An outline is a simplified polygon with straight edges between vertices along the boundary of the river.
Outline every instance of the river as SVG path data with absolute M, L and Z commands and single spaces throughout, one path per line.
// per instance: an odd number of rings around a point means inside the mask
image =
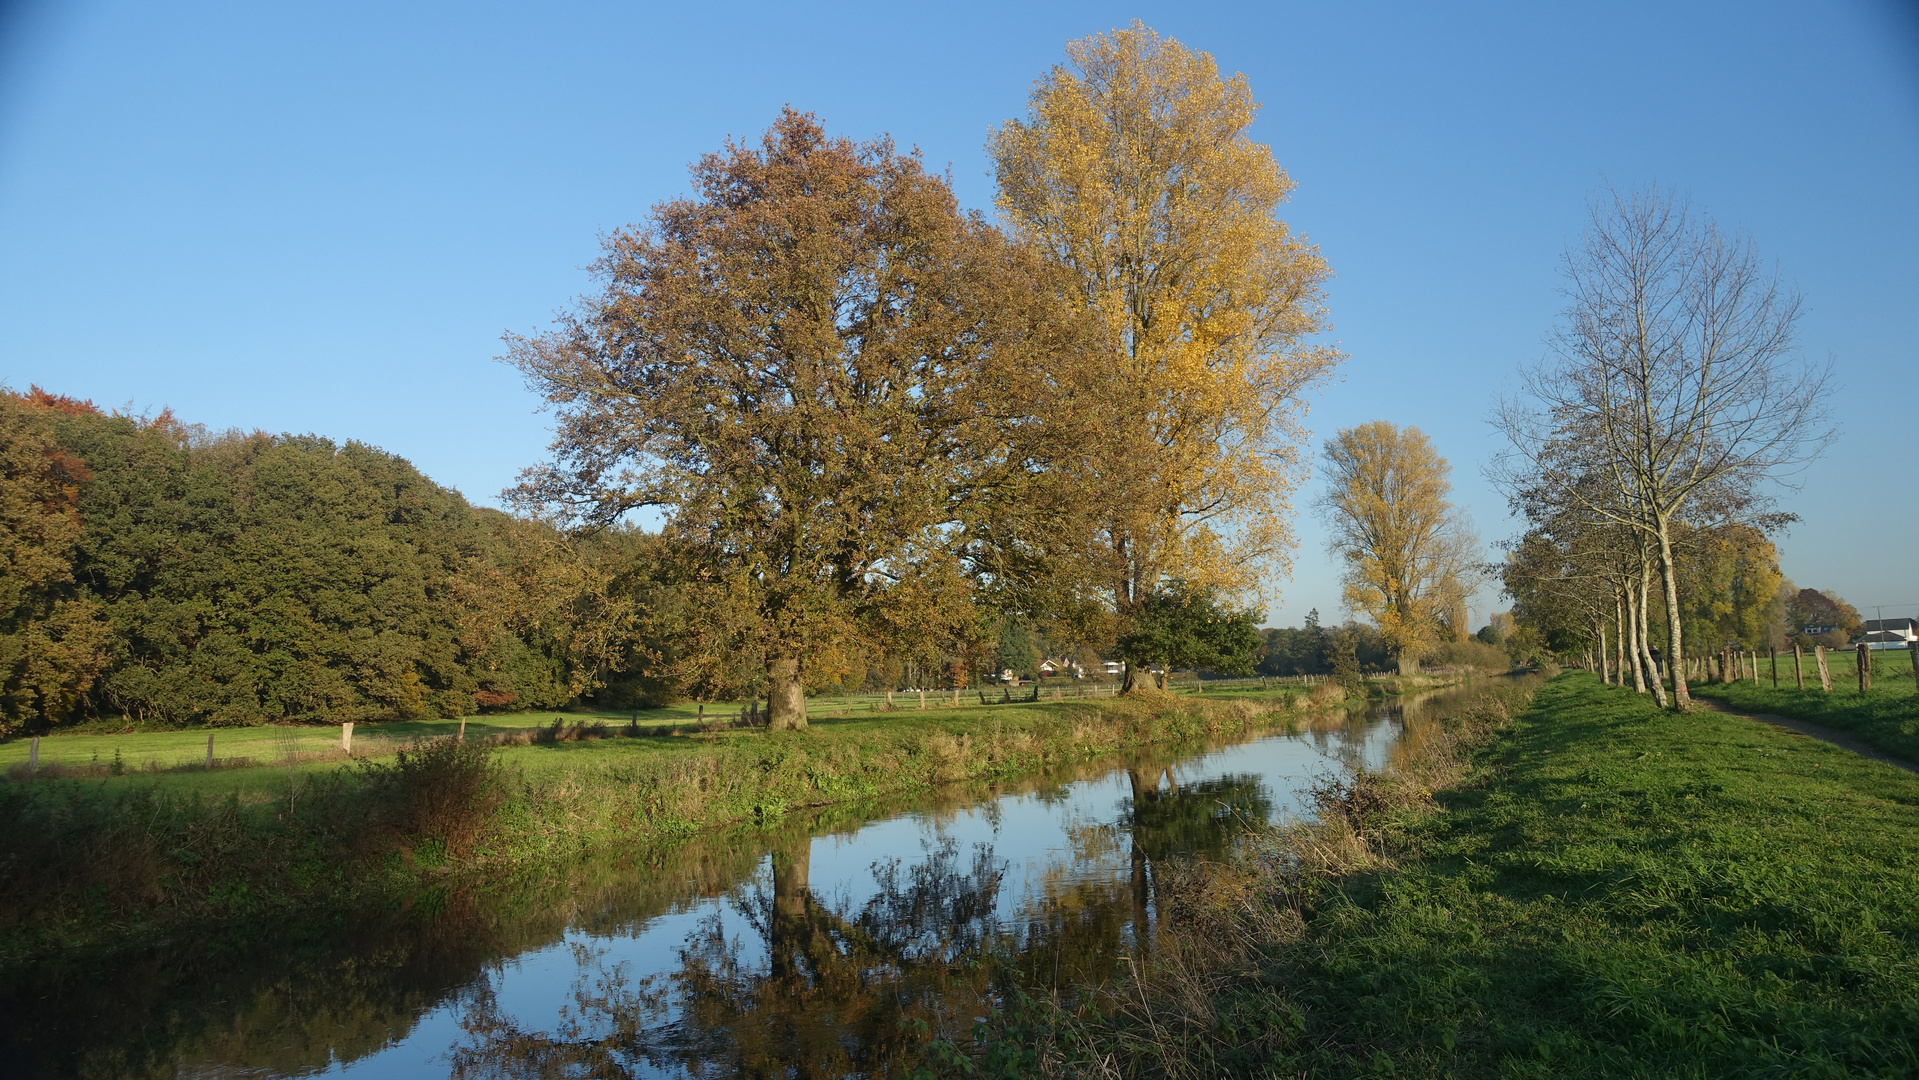
M 54 965 L 9 996 L 9 1075 L 257 1077 L 900 1075 L 916 1061 L 926 1031 L 962 1036 L 1011 980 L 1062 990 L 1097 982 L 1151 948 L 1160 866 L 1223 852 L 1248 825 L 1303 816 L 1314 781 L 1383 765 L 1429 715 L 1481 690 L 1464 689 L 1346 710 L 1228 745 L 1195 746 L 990 788 L 947 791 L 883 808 L 833 808 L 772 828 L 721 832 L 653 856 L 601 859 L 530 883 L 438 892 L 401 911 L 328 915 L 299 926 L 212 933 L 102 965 Z

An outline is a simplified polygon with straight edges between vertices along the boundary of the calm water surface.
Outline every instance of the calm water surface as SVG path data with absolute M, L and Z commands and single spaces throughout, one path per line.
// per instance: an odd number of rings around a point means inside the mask
M 1383 765 L 1426 715 L 1478 691 L 1466 689 L 1320 719 L 1302 731 L 1102 765 L 999 789 L 947 792 L 862 820 L 833 811 L 777 829 L 710 837 L 642 862 L 604 862 L 509 892 L 447 893 L 406 912 L 329 920 L 243 943 L 187 942 L 109 971 L 60 971 L 13 998 L 14 1045 L 59 1074 L 231 1077 L 898 1075 L 915 1062 L 923 1029 L 962 1037 L 1010 981 L 1067 988 L 1097 982 L 1151 946 L 1157 868 L 1167 860 L 1222 852 L 1246 825 L 1299 815 L 1314 780 Z

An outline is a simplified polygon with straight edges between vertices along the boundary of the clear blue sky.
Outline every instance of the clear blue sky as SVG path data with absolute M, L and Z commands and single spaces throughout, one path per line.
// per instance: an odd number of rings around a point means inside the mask
M 361 439 L 408 457 L 431 476 L 485 502 L 542 455 L 548 427 L 514 372 L 494 362 L 502 331 L 534 331 L 585 288 L 598 233 L 641 219 L 651 204 L 685 191 L 685 164 L 731 135 L 754 136 L 788 102 L 859 138 L 888 132 L 950 170 L 963 203 L 987 209 L 993 190 L 982 143 L 1072 39 L 1139 19 L 1245 73 L 1265 107 L 1256 130 L 1299 184 L 1285 217 L 1329 258 L 1334 335 L 1351 359 L 1311 413 L 1317 433 L 1378 417 L 1424 428 L 1454 463 L 1458 495 L 1490 542 L 1515 530 L 1478 471 L 1496 443 L 1484 419 L 1517 364 L 1535 357 L 1559 307 L 1554 265 L 1600 183 L 1672 185 L 1755 243 L 1807 297 L 1803 348 L 1837 363 L 1840 442 L 1784 502 L 1806 519 L 1783 538 L 1784 570 L 1793 580 L 1912 615 L 1919 606 L 1919 496 L 1913 479 L 1919 383 L 1919 28 L 1909 6 L 1881 3 L 1295 4 L 320 4 L 71 2 L 10 7 L 0 3 L 0 379 L 207 423 Z M 1321 526 L 1306 512 L 1294 579 L 1274 584 L 1276 622 L 1341 608 Z

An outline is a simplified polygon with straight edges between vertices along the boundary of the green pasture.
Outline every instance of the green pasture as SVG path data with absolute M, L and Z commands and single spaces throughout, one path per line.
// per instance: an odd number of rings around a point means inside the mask
M 1263 1067 L 1287 1076 L 1607 1077 L 1912 1076 L 1919 1070 L 1919 777 L 1745 718 L 1711 712 L 1673 714 L 1585 672 L 1548 683 L 1508 733 L 1476 758 L 1470 782 L 1440 796 L 1442 811 L 1374 824 L 1395 854 L 1386 866 L 1360 873 L 1311 905 L 1302 941 L 1280 945 L 1216 1009 L 1217 1016 L 1252 1022 L 1239 1044 L 1272 1040 L 1285 1048 Z
M 1734 709 L 1798 718 L 1851 734 L 1865 743 L 1908 760 L 1919 761 L 1919 692 L 1915 686 L 1909 653 L 1890 650 L 1872 653 L 1872 689 L 1862 694 L 1858 689 L 1856 656 L 1853 652 L 1828 653 L 1828 669 L 1833 679 L 1830 693 L 1821 689 L 1812 655 L 1803 657 L 1806 690 L 1797 689 L 1790 653 L 1780 658 L 1778 688 L 1774 689 L 1770 659 L 1760 658 L 1758 683 L 1746 678 L 1734 683 L 1706 683 L 1690 685 L 1696 695 L 1721 701 Z
M 356 763 L 385 760 L 416 741 L 454 737 L 461 730 L 462 718 L 355 724 L 351 759 L 340 754 L 341 730 L 338 726 L 274 725 L 119 732 L 94 730 L 51 734 L 40 739 L 38 784 L 83 784 L 107 793 L 138 785 L 164 791 L 279 798 L 292 777 L 353 767 Z M 604 724 L 614 736 L 500 748 L 500 760 L 531 775 L 564 772 L 584 762 L 604 764 L 693 750 L 712 741 L 755 737 L 751 730 L 701 732 L 700 721 L 725 724 L 737 718 L 746 703 L 682 703 L 663 708 L 623 712 L 572 710 L 480 715 L 464 718 L 466 740 L 477 743 L 495 736 L 524 734 L 553 725 Z M 954 708 L 951 690 L 927 692 L 924 711 L 917 693 L 895 692 L 892 710 L 887 710 L 883 693 L 809 698 L 809 725 L 850 738 L 881 728 L 895 732 L 924 725 L 953 728 L 956 734 L 988 715 L 1008 719 L 1025 709 L 1033 687 L 1008 688 L 1014 703 L 1006 704 L 998 687 L 981 690 L 964 690 Z M 1273 680 L 1268 690 L 1255 679 L 1197 689 L 1189 684 L 1174 687 L 1176 692 L 1216 698 L 1273 697 L 1298 690 L 1298 684 Z M 1041 704 L 1111 696 L 1110 684 L 1062 681 L 1041 685 Z M 0 744 L 0 774 L 17 781 L 25 777 L 31 740 L 18 737 Z M 213 737 L 214 770 L 205 770 L 208 736 Z M 86 775 L 57 777 L 61 767 L 82 770 Z

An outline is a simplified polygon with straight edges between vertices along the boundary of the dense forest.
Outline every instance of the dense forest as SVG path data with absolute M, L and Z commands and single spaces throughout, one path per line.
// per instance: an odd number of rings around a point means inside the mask
M 570 543 L 549 527 L 469 504 L 392 454 L 353 441 L 341 445 L 313 435 L 213 434 L 164 414 L 149 419 L 115 414 L 37 389 L 0 397 L 0 732 L 101 718 L 174 725 L 456 716 L 491 707 L 550 707 L 567 702 L 619 665 L 612 631 L 630 621 L 631 604 L 613 600 L 614 566 L 630 564 L 644 537 L 603 532 L 590 543 Z

